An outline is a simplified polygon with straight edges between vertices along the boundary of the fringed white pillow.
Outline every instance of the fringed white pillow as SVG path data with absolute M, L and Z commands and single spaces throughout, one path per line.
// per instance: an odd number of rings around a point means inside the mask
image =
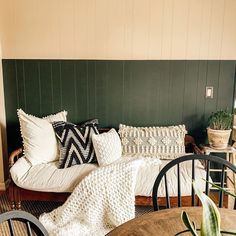
M 164 127 L 137 127 L 127 126 L 120 123 L 119 130 L 119 134 L 121 139 L 122 145 L 122 156 L 151 157 L 156 157 L 162 159 L 174 159 L 180 156 L 185 154 L 185 150 L 184 139 L 187 132 L 185 126 L 185 125 L 172 126 Z
M 19 119 L 22 139 L 23 139 L 24 154 L 28 161 L 33 165 L 41 164 L 42 163 L 46 163 L 58 160 L 59 154 L 57 142 L 56 138 L 51 122 L 60 121 L 67 121 L 67 112 L 63 111 L 43 118 L 39 118 L 32 115 L 26 114 L 22 109 L 18 109 L 17 112 Z

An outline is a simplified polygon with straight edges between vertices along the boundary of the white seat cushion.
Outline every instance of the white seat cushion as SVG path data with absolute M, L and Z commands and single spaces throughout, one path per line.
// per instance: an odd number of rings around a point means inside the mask
M 57 162 L 42 164 L 31 166 L 29 162 L 23 156 L 14 164 L 10 171 L 12 178 L 16 185 L 29 190 L 49 192 L 72 192 L 76 185 L 87 175 L 94 169 L 98 168 L 98 164 L 85 164 L 77 165 L 63 169 L 57 169 Z M 154 182 L 159 172 L 170 160 L 163 160 L 146 158 L 145 164 L 141 166 L 138 172 L 136 184 L 136 195 L 145 196 L 151 196 Z M 181 186 L 182 196 L 191 195 L 191 161 L 188 161 L 181 164 Z M 169 196 L 177 196 L 177 192 L 176 167 L 168 173 Z M 202 178 L 205 178 L 206 173 L 200 162 L 197 162 L 196 167 L 196 174 L 195 172 L 197 186 L 204 192 L 205 182 Z M 164 185 L 162 182 L 159 196 L 165 196 Z M 117 161 L 122 161 L 123 157 Z
M 21 157 L 13 166 L 10 170 L 11 176 L 16 185 L 23 188 L 30 190 L 38 191 L 51 192 L 72 192 L 79 182 L 89 173 L 96 168 L 97 168 L 97 164 L 87 164 L 75 165 L 69 168 L 61 169 L 57 169 L 58 162 L 45 163 L 37 165 L 31 166 L 25 157 Z

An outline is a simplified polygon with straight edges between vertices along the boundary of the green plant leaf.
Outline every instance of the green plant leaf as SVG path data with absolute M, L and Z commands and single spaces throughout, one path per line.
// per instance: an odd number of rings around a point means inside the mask
M 188 215 L 184 210 L 181 215 L 182 220 L 187 228 L 192 234 L 192 235 L 197 236 L 198 236 L 196 229 L 195 223 L 193 221 L 193 225 L 190 221 Z
M 197 188 L 195 183 L 193 180 L 193 186 L 195 190 L 195 191 L 202 203 L 203 211 L 201 227 L 201 235 L 204 236 L 208 235 L 215 236 L 220 236 L 220 214 L 214 202 L 206 195 Z
M 233 114 L 232 114 L 229 112 L 223 110 L 219 110 L 211 114 L 211 116 L 209 118 L 209 126 L 211 129 L 220 130 L 228 130 L 232 128 L 232 126 Z
M 204 180 L 219 190 L 221 190 L 223 192 L 236 198 L 236 195 L 232 193 L 217 185 L 212 182 L 208 181 L 204 179 Z

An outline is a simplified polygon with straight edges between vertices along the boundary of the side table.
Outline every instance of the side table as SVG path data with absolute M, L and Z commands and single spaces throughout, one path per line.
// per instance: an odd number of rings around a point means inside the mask
M 204 153 L 204 154 L 209 155 L 211 153 L 225 153 L 226 155 L 226 160 L 230 162 L 234 165 L 236 165 L 236 148 L 233 146 L 228 145 L 228 147 L 224 149 L 217 149 L 213 148 L 208 145 L 200 145 L 200 147 Z M 236 176 L 233 172 L 233 176 L 229 176 L 227 175 L 227 180 L 231 180 L 230 181 L 233 185 L 233 190 L 235 194 L 236 190 Z M 211 172 L 218 172 L 221 170 L 217 169 L 210 169 Z M 228 188 L 228 190 L 232 190 L 232 188 Z M 226 172 L 227 173 L 227 169 Z

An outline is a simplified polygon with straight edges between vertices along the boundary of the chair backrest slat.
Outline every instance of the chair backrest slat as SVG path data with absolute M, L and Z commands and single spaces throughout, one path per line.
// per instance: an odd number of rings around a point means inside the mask
M 32 232 L 30 222 L 28 221 L 27 220 L 26 224 L 28 236 L 32 236 Z
M 14 211 L 3 212 L 5 213 L 0 214 L 0 224 L 5 223 L 3 222 L 8 222 L 9 232 L 10 230 L 10 235 L 13 236 L 17 235 L 17 231 L 16 234 L 14 230 L 14 226 L 13 222 L 17 221 L 22 223 L 26 226 L 25 231 L 23 234 L 26 235 L 26 233 L 30 236 L 34 235 L 41 236 L 48 236 L 49 234 L 41 223 L 36 217 L 29 213 L 24 211 L 16 210 L 12 210 Z
M 11 236 L 15 236 L 14 226 L 12 220 L 10 219 L 9 218 L 8 222 L 10 233 Z
M 195 160 L 192 160 L 192 180 L 195 180 Z M 192 185 L 192 194 L 191 199 L 192 197 L 191 202 L 192 206 L 195 206 L 195 191 Z
M 180 172 L 180 167 L 178 162 L 177 167 L 177 178 L 178 184 L 177 182 L 178 188 L 178 207 L 181 207 L 181 187 Z
M 170 201 L 168 188 L 167 179 L 166 173 L 164 176 L 165 185 L 166 199 L 166 207 L 169 208 L 170 208 Z
M 209 179 L 209 175 L 210 165 L 210 161 L 208 160 L 205 161 L 206 167 L 206 180 L 205 193 L 208 197 L 209 193 L 209 181 L 208 183 Z
M 223 164 L 221 172 L 221 178 L 220 187 L 222 188 L 224 187 L 225 175 L 225 167 Z M 223 204 L 223 199 L 224 195 L 223 191 L 220 190 L 219 193 L 219 207 L 222 208 Z
M 177 197 L 171 195 L 168 191 L 168 183 L 167 179 L 168 175 L 166 173 L 173 167 L 177 167 L 177 187 L 178 207 L 181 207 L 182 203 L 181 194 L 181 181 L 184 173 L 180 172 L 180 163 L 187 161 L 192 161 L 192 178 L 197 180 L 198 174 L 195 170 L 198 166 L 195 160 L 199 160 L 204 163 L 205 168 L 206 172 L 205 190 L 207 195 L 209 195 L 210 184 L 206 181 L 210 181 L 210 168 L 211 162 L 219 164 L 222 166 L 221 173 L 221 178 L 220 187 L 224 187 L 225 180 L 226 168 L 232 170 L 235 175 L 236 173 L 236 168 L 233 164 L 226 160 L 220 157 L 211 155 L 192 155 L 186 155 L 175 159 L 170 162 L 163 167 L 157 177 L 154 184 L 153 188 L 152 197 L 154 211 L 161 209 L 158 203 L 158 197 L 157 193 L 160 186 L 161 181 L 165 178 L 165 185 L 167 197 L 167 208 L 171 207 L 170 201 L 172 197 Z M 220 191 L 219 202 L 219 207 L 223 207 L 223 193 L 224 192 Z M 191 190 L 192 198 L 192 205 L 195 206 L 195 193 L 194 189 Z M 234 209 L 236 209 L 236 200 L 234 204 Z M 183 187 L 183 182 L 182 185 Z

